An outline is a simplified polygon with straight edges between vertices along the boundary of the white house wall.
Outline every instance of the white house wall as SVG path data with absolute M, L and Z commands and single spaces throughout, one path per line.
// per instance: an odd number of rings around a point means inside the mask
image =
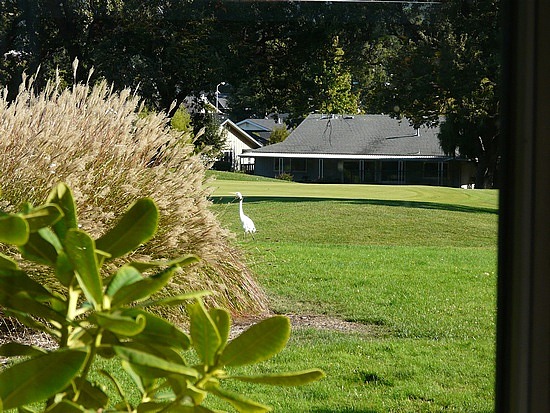
M 240 164 L 253 164 L 254 162 L 253 158 L 241 158 L 238 156 L 247 150 L 255 149 L 244 142 L 236 135 L 230 130 L 226 129 L 227 133 L 226 140 L 226 144 L 224 150 L 228 152 L 232 152 L 233 166 L 233 170 L 240 170 Z

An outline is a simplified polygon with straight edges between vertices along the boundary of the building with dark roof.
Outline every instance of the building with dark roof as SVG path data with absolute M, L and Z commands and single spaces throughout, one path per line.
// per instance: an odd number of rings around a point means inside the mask
M 284 173 L 292 176 L 294 180 L 304 182 L 400 184 L 459 186 L 470 183 L 475 173 L 475 164 L 468 160 L 445 154 L 440 145 L 438 137 L 439 128 L 412 128 L 406 120 L 395 119 L 385 115 L 365 115 L 343 116 L 312 114 L 307 117 L 283 142 L 248 151 L 240 156 L 255 159 L 255 174 L 270 177 L 276 177 Z
M 244 130 L 264 145 L 269 143 L 270 136 L 274 129 L 286 127 L 284 121 L 285 115 L 277 116 L 270 115 L 269 117 L 259 119 L 253 118 L 246 119 L 236 123 L 240 128 Z

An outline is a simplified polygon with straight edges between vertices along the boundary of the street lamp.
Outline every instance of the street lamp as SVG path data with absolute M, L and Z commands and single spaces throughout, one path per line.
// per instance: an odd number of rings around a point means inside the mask
M 216 113 L 220 112 L 219 111 L 218 107 L 219 105 L 219 87 L 227 84 L 223 81 L 216 86 L 216 93 L 215 91 L 216 99 Z

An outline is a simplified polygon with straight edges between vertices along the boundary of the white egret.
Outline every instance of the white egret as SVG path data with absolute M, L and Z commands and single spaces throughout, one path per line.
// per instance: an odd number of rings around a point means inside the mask
M 254 223 L 248 216 L 244 214 L 243 209 L 243 197 L 241 193 L 239 192 L 234 193 L 239 200 L 239 208 L 240 218 L 245 234 L 250 233 L 253 237 L 253 235 L 256 231 L 256 229 Z

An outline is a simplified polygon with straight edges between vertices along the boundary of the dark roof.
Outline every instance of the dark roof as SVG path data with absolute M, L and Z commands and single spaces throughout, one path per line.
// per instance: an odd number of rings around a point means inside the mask
M 421 127 L 418 131 L 409 125 L 407 120 L 394 119 L 387 115 L 369 115 L 339 116 L 312 114 L 307 117 L 297 128 L 292 131 L 285 141 L 247 152 L 247 155 L 258 156 L 286 156 L 307 155 L 311 156 L 360 157 L 445 157 L 438 138 L 439 128 L 431 128 Z
M 242 127 L 244 125 L 247 130 L 264 131 L 271 132 L 274 128 L 278 127 L 282 127 L 285 125 L 282 123 L 277 123 L 274 119 L 268 118 L 257 119 L 255 118 L 249 118 L 236 123 L 237 125 Z
M 273 118 L 249 118 L 241 121 L 236 124 L 248 133 L 264 145 L 266 145 L 269 143 L 269 139 L 273 130 L 277 128 L 282 128 L 287 126 L 284 123 L 275 121 Z

